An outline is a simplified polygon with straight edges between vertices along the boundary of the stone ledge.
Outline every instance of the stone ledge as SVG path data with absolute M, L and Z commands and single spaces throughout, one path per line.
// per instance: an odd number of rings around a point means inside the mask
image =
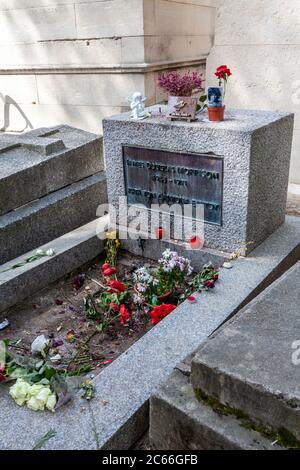
M 0 217 L 0 263 L 4 263 L 27 252 L 64 234 L 89 222 L 95 218 L 97 208 L 100 204 L 104 204 L 107 200 L 106 189 L 106 177 L 104 172 L 99 172 L 80 181 L 72 184 L 8 213 Z
M 230 416 L 222 416 L 213 411 L 210 407 L 199 402 L 195 396 L 189 378 L 179 371 L 175 371 L 168 379 L 155 393 L 151 398 L 150 407 L 150 443 L 160 450 L 278 450 L 279 446 L 271 446 L 272 442 L 255 431 L 244 428 L 237 418 Z
M 260 425 L 268 426 L 275 430 L 283 428 L 300 442 L 300 401 L 298 367 L 292 361 L 293 343 L 299 339 L 300 266 L 300 261 L 265 290 L 248 305 L 230 322 L 225 325 L 198 351 L 192 363 L 192 383 L 194 388 L 199 389 L 205 394 L 213 397 L 222 404 L 241 411 Z
M 13 66 L 4 68 L 0 68 L 0 75 L 4 75 L 51 74 L 109 74 L 140 73 L 140 74 L 178 68 L 195 67 L 199 65 L 205 65 L 207 54 L 198 58 L 178 61 L 165 61 L 150 63 L 122 64 L 105 64 L 101 66 L 42 66 L 20 67 L 15 67 Z
M 43 250 L 53 249 L 56 254 L 52 257 L 43 257 L 36 261 L 19 268 L 2 273 L 0 271 L 0 312 L 5 310 L 28 297 L 68 273 L 79 267 L 99 255 L 102 251 L 105 243 L 97 237 L 97 227 L 99 223 L 99 219 L 95 220 L 40 247 Z M 5 269 L 13 264 L 21 262 L 25 258 L 35 253 L 36 249 L 18 258 L 3 265 L 0 269 Z M 103 222 L 108 216 L 103 216 Z M 10 315 L 8 311 L 6 315 Z

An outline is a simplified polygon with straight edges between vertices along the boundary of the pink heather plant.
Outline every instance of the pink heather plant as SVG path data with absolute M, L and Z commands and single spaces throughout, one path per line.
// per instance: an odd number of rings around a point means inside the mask
M 198 90 L 202 88 L 202 74 L 198 72 L 191 72 L 189 71 L 182 74 L 176 71 L 172 71 L 161 74 L 158 79 L 158 83 L 161 88 L 173 96 L 191 96 L 194 90 Z

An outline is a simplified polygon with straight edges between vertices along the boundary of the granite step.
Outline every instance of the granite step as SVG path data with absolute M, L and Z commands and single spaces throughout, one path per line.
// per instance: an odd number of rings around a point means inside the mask
M 65 125 L 53 127 L 37 129 L 18 136 L 12 135 L 1 135 L 0 140 L 0 216 L 27 203 L 96 173 L 104 170 L 102 146 L 102 138 L 97 135 Z
M 218 331 L 204 344 L 193 359 L 191 381 L 195 389 L 225 405 L 241 411 L 260 425 L 268 426 L 274 430 L 281 430 L 292 442 L 293 438 L 300 442 L 300 371 L 299 356 L 300 324 L 299 306 L 300 302 L 300 262 L 298 262 L 243 309 L 239 312 L 237 316 Z
M 16 269 L 12 269 L 4 272 L 0 272 L 0 312 L 4 311 L 16 304 L 70 272 L 96 257 L 103 251 L 104 243 L 97 235 L 99 232 L 100 223 L 103 228 L 108 221 L 108 216 L 104 216 L 74 230 L 38 248 L 46 251 L 50 249 L 54 250 L 54 256 L 44 257 Z M 33 250 L 3 265 L 0 271 L 10 268 L 13 265 L 21 262 L 26 258 L 34 254 L 37 250 Z M 6 312 L 4 316 L 9 317 L 9 312 Z
M 187 374 L 179 370 L 175 370 L 165 383 L 161 385 L 151 398 L 150 405 L 150 444 L 161 450 L 274 450 L 283 449 L 270 440 L 263 436 L 259 432 L 246 428 L 242 421 L 231 415 L 221 415 L 199 401 L 196 397 Z
M 52 193 L 4 215 L 0 216 L 0 265 L 21 255 L 68 232 L 89 222 L 95 218 L 97 207 L 101 204 L 107 202 L 106 179 L 105 172 L 100 172 Z

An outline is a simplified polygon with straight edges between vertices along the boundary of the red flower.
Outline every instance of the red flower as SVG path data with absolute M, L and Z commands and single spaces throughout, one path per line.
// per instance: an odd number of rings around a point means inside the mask
M 103 275 L 106 277 L 108 277 L 112 275 L 117 273 L 117 272 L 116 268 L 112 267 L 110 267 L 108 268 L 103 271 Z
M 200 237 L 199 237 L 195 235 L 196 236 L 192 236 L 190 240 L 190 245 L 192 249 L 197 249 L 201 247 L 201 241 Z
M 197 300 L 195 296 L 191 295 L 187 297 L 187 300 L 192 303 L 198 302 L 197 301 Z
M 204 285 L 208 288 L 214 288 L 215 286 L 215 284 L 213 280 L 209 280 L 205 281 Z
M 219 79 L 223 79 L 226 80 L 232 75 L 231 70 L 226 66 L 228 65 L 220 65 L 222 66 L 218 67 L 215 73 L 215 74 Z
M 103 272 L 108 269 L 110 268 L 110 264 L 108 263 L 104 263 L 101 267 L 101 271 Z
M 75 289 L 78 290 L 82 287 L 85 281 L 85 276 L 82 274 L 80 274 L 74 277 L 72 282 Z
M 165 231 L 162 227 L 159 227 L 155 229 L 155 234 L 157 239 L 159 240 L 163 239 Z
M 169 304 L 164 304 L 159 306 L 155 306 L 150 313 L 151 319 L 152 317 L 152 325 L 154 326 L 159 323 L 159 322 L 173 311 L 176 307 L 175 305 Z
M 111 303 L 109 306 L 109 308 L 115 312 L 118 312 L 119 311 L 119 307 L 118 304 L 114 303 Z
M 129 311 L 124 304 L 121 304 L 120 309 L 120 316 L 121 314 L 120 321 L 122 325 L 123 325 L 129 321 L 130 317 L 130 313 Z
M 5 369 L 1 367 L 0 370 L 0 383 L 5 381 L 6 379 L 5 375 L 4 374 Z
M 108 284 L 111 288 L 113 291 L 117 291 L 118 293 L 123 292 L 127 289 L 126 288 L 125 284 L 117 280 L 110 280 L 109 279 Z
M 214 281 L 217 281 L 219 279 L 219 275 L 217 274 L 215 274 L 214 277 Z

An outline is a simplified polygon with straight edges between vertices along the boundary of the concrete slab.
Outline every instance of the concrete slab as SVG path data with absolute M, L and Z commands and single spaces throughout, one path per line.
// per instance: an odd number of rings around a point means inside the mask
M 4 263 L 15 258 L 24 253 L 60 236 L 61 235 L 89 222 L 95 218 L 98 205 L 107 202 L 106 183 L 106 177 L 104 172 L 100 172 L 94 175 L 54 192 L 5 215 L 0 216 L 0 264 Z
M 14 209 L 54 191 L 103 170 L 102 138 L 97 135 L 65 125 L 48 128 L 42 128 L 33 130 L 22 135 L 0 135 L 0 216 Z
M 230 323 L 225 325 L 200 349 L 192 363 L 192 383 L 194 388 L 201 389 L 205 394 L 215 397 L 222 403 L 234 408 L 241 410 L 259 423 L 270 426 L 276 430 L 283 428 L 291 433 L 300 441 L 300 365 L 293 361 L 293 355 L 300 338 L 300 317 L 299 313 L 300 297 L 300 261 L 262 293 L 239 313 Z
M 237 418 L 218 414 L 209 407 L 199 402 L 196 398 L 188 377 L 176 369 L 168 379 L 155 393 L 151 398 L 150 405 L 150 428 L 149 433 L 150 443 L 160 450 L 276 450 L 280 446 L 272 446 L 272 442 L 255 431 L 246 429 Z
M 213 291 L 203 293 L 198 296 L 199 301 L 194 304 L 185 302 L 105 369 L 94 379 L 96 390 L 95 398 L 90 404 L 94 428 L 98 438 L 96 447 L 110 449 L 127 449 L 148 429 L 148 401 L 154 391 L 172 372 L 175 366 L 204 343 L 211 334 L 229 317 L 269 283 L 281 274 L 282 270 L 292 265 L 300 256 L 299 232 L 300 228 L 300 218 L 287 217 L 285 224 L 279 229 L 247 258 L 237 260 L 232 270 L 222 269 L 219 281 Z M 15 413 L 15 403 L 8 404 L 8 399 L 4 397 L 6 391 L 0 387 L 0 396 L 6 403 L 1 408 L 1 419 L 7 423 L 2 438 L 2 447 L 15 449 L 20 421 L 25 419 L 26 410 L 20 409 Z M 47 443 L 47 448 L 59 448 L 64 449 L 66 445 L 75 448 L 87 444 L 78 444 L 77 437 L 73 445 L 71 441 L 74 430 L 69 431 L 70 425 L 67 416 L 58 410 L 56 419 L 60 424 L 60 434 Z M 28 448 L 33 440 L 42 435 L 48 421 L 48 414 L 37 415 L 37 419 L 30 416 L 27 423 L 27 432 L 22 432 L 22 439 L 17 440 L 18 448 Z M 85 429 L 85 416 L 78 414 L 76 426 Z M 68 412 L 73 415 L 73 410 L 71 406 Z
M 99 255 L 102 251 L 105 243 L 96 236 L 99 219 L 97 219 L 60 237 L 40 247 L 43 251 L 51 248 L 55 251 L 55 255 L 51 257 L 45 257 L 16 269 L 0 273 L 0 312 L 5 310 L 28 297 L 37 291 L 41 289 Z M 1 269 L 5 269 L 12 265 L 21 262 L 24 258 L 34 254 L 36 249 L 18 258 L 3 265 Z M 8 311 L 5 316 L 10 316 Z

